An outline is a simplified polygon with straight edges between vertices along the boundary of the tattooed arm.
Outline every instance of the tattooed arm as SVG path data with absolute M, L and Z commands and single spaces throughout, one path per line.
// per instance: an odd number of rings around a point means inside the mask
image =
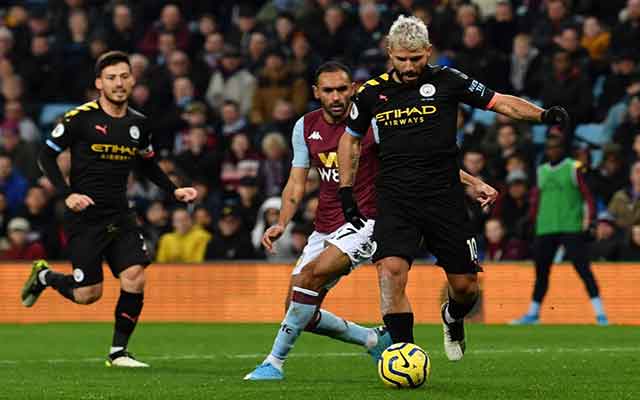
M 352 187 L 355 182 L 355 178 L 358 167 L 360 152 L 361 137 L 360 138 L 347 133 L 342 135 L 338 147 L 338 161 L 340 185 L 341 188 L 346 187 Z

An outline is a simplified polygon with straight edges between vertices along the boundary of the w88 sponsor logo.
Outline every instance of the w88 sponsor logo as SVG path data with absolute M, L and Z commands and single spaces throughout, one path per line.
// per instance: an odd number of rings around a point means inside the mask
M 318 170 L 321 180 L 327 182 L 332 182 L 339 183 L 339 173 L 337 168 L 318 168 Z

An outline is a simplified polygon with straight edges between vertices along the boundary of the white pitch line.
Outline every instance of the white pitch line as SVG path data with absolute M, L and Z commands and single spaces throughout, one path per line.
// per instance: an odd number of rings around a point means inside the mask
M 603 347 L 599 348 L 523 348 L 501 349 L 470 349 L 467 354 L 499 354 L 522 353 L 526 354 L 549 353 L 573 353 L 610 352 L 614 353 L 627 352 L 635 353 L 640 352 L 640 347 Z M 153 356 L 143 357 L 144 360 L 155 361 L 192 360 L 233 359 L 251 359 L 265 357 L 266 353 L 250 353 L 246 354 L 193 354 L 173 355 Z M 25 363 L 49 363 L 53 364 L 62 363 L 91 363 L 102 362 L 106 358 L 79 358 L 77 359 L 24 359 L 20 360 L 0 359 L 0 365 L 13 365 Z M 367 355 L 362 352 L 328 352 L 326 353 L 293 353 L 289 357 L 298 358 L 324 358 L 347 357 L 363 357 Z

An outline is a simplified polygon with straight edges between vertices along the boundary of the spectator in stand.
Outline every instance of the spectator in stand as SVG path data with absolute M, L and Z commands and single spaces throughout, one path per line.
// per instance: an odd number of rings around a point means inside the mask
M 238 13 L 231 30 L 225 36 L 228 42 L 243 52 L 248 48 L 249 40 L 252 33 L 258 29 L 256 17 L 256 9 L 249 3 L 244 3 L 239 5 L 238 9 Z
M 352 35 L 347 23 L 344 10 L 338 5 L 330 5 L 326 8 L 322 17 L 322 23 L 318 24 L 317 20 L 311 25 L 305 25 L 309 27 L 306 32 L 309 36 L 312 48 L 324 59 L 335 58 L 339 59 L 348 55 L 347 47 L 344 41 Z
M 206 255 L 206 260 L 247 260 L 259 258 L 251 241 L 250 233 L 243 224 L 238 208 L 232 205 L 224 207 L 212 239 L 207 246 Z
M 611 65 L 611 74 L 607 75 L 604 81 L 601 94 L 598 99 L 597 112 L 597 119 L 599 121 L 605 118 L 607 113 L 612 106 L 625 98 L 628 94 L 628 89 L 632 84 L 640 85 L 640 74 L 637 68 L 637 64 L 636 60 L 637 54 L 626 52 L 613 57 Z
M 542 57 L 538 49 L 531 46 L 531 37 L 527 34 L 522 33 L 515 36 L 513 43 L 513 51 L 510 57 L 510 67 L 509 80 L 512 91 L 515 95 L 521 95 L 535 98 L 538 96 L 542 82 Z
M 455 21 L 448 25 L 449 34 L 444 36 L 445 40 L 443 49 L 457 51 L 463 47 L 464 35 L 466 29 L 471 26 L 476 26 L 480 24 L 477 6 L 470 4 L 460 4 L 455 12 L 456 17 Z
M 247 176 L 257 176 L 259 165 L 259 155 L 252 148 L 251 143 L 247 135 L 243 133 L 236 133 L 231 139 L 229 149 L 223 160 L 221 168 L 221 181 L 225 190 L 234 190 L 242 177 Z
M 69 15 L 67 30 L 60 36 L 56 43 L 61 43 L 61 55 L 63 63 L 68 67 L 77 66 L 84 62 L 89 55 L 89 45 L 90 27 L 89 18 L 86 11 L 82 9 L 78 9 L 72 11 Z
M 8 154 L 0 154 L 0 191 L 4 193 L 7 199 L 8 208 L 11 214 L 15 214 L 22 205 L 28 188 L 28 182 L 21 173 L 14 168 L 13 162 Z
M 7 260 L 33 260 L 45 258 L 46 254 L 43 245 L 38 241 L 29 241 L 28 236 L 31 230 L 29 223 L 26 219 L 19 217 L 12 219 L 9 223 L 7 229 L 7 241 L 6 248 L 1 252 L 0 259 Z
M 487 167 L 486 157 L 485 152 L 478 148 L 470 148 L 464 151 L 463 158 L 463 166 L 466 171 L 470 174 L 476 177 L 480 177 L 482 179 L 487 182 L 491 181 L 492 179 Z
M 259 128 L 257 133 L 254 137 L 254 143 L 257 147 L 261 147 L 264 136 L 270 132 L 280 132 L 285 138 L 287 145 L 290 145 L 291 141 L 291 136 L 297 117 L 293 104 L 290 101 L 282 99 L 278 99 L 275 103 L 272 114 L 271 122 L 263 124 Z
M 536 47 L 544 52 L 551 50 L 553 43 L 553 39 L 559 35 L 564 27 L 576 24 L 567 7 L 566 0 L 547 0 L 546 5 L 546 12 L 543 18 L 537 20 L 532 31 L 533 42 Z
M 208 208 L 202 205 L 197 205 L 194 210 L 193 215 L 194 224 L 199 227 L 212 234 L 213 230 L 212 224 L 213 222 L 213 218 Z
M 264 57 L 268 48 L 268 39 L 265 33 L 260 31 L 256 31 L 250 34 L 245 65 L 246 65 L 248 70 L 254 75 L 263 67 Z
M 170 231 L 169 222 L 169 214 L 164 204 L 160 201 L 153 201 L 146 210 L 145 214 L 144 223 L 142 226 L 142 231 L 150 258 L 152 259 L 156 259 L 157 248 L 161 236 Z
M 13 126 L 3 126 L 0 130 L 2 133 L 0 151 L 12 158 L 14 168 L 18 171 L 29 181 L 34 181 L 42 175 L 37 163 L 37 146 L 32 143 L 26 143 L 20 139 L 17 128 L 14 124 Z
M 515 125 L 507 123 L 499 127 L 498 128 L 496 140 L 496 144 L 492 150 L 492 154 L 489 158 L 492 160 L 490 169 L 494 175 L 498 180 L 503 181 L 507 174 L 506 167 L 507 159 L 514 154 L 519 153 L 526 152 L 523 142 L 522 136 Z
M 4 105 L 4 120 L 1 125 L 5 127 L 15 126 L 19 133 L 19 137 L 23 142 L 32 144 L 37 147 L 40 143 L 41 139 L 41 134 L 38 127 L 32 119 L 28 116 L 26 116 L 21 102 L 16 100 L 9 100 Z
M 207 66 L 210 72 L 216 70 L 220 65 L 220 61 L 222 57 L 225 43 L 224 40 L 224 35 L 220 32 L 215 32 L 207 35 L 203 47 L 199 51 L 198 56 L 195 58 Z
M 490 87 L 502 92 L 508 90 L 508 64 L 505 57 L 486 45 L 483 32 L 479 26 L 475 25 L 470 25 L 465 28 L 463 32 L 462 46 L 456 55 L 454 65 L 458 68 L 473 77 L 482 77 L 482 80 Z
M 611 143 L 604 146 L 603 151 L 603 158 L 596 172 L 593 177 L 593 191 L 597 201 L 604 205 L 609 204 L 615 192 L 625 187 L 629 180 L 629 171 L 624 165 L 624 161 L 621 154 L 621 149 L 619 145 Z
M 250 119 L 253 124 L 259 124 L 270 122 L 275 104 L 278 99 L 284 99 L 293 103 L 296 114 L 302 114 L 306 109 L 309 99 L 309 90 L 307 81 L 300 77 L 296 77 L 285 62 L 284 56 L 276 51 L 272 50 L 266 55 L 264 68 L 260 72 L 258 76 L 258 83 L 254 94 L 252 107 L 250 115 Z
M 518 239 L 510 239 L 506 236 L 503 224 L 499 219 L 490 218 L 485 224 L 484 237 L 485 245 L 483 261 L 523 260 L 528 257 L 528 251 L 526 242 Z
M 614 55 L 622 52 L 631 51 L 637 54 L 640 50 L 640 0 L 628 0 L 625 11 L 626 19 L 618 23 L 613 30 L 611 44 L 611 49 Z
M 252 231 L 256 225 L 258 212 L 261 205 L 264 199 L 263 193 L 258 191 L 258 181 L 256 177 L 246 176 L 240 179 L 238 184 L 237 191 L 239 199 L 238 210 L 242 218 L 243 224 L 248 230 Z
M 527 174 L 520 170 L 515 170 L 508 174 L 506 180 L 506 190 L 502 191 L 499 196 L 492 211 L 492 217 L 500 220 L 505 228 L 507 236 L 523 239 L 529 239 L 529 233 L 527 228 L 529 224 L 529 195 Z
M 29 223 L 31 228 L 28 237 L 29 241 L 39 241 L 43 246 L 48 258 L 59 259 L 62 255 L 53 212 L 54 211 L 48 201 L 45 190 L 39 186 L 31 186 L 27 192 L 22 209 L 18 212 L 18 216 L 26 219 Z
M 290 259 L 293 255 L 291 248 L 291 224 L 286 228 L 278 240 L 274 244 L 272 253 L 265 253 L 261 243 L 262 236 L 267 229 L 273 225 L 277 224 L 281 206 L 281 197 L 271 197 L 266 199 L 259 209 L 257 217 L 257 221 L 251 235 L 253 245 L 257 253 L 265 256 L 268 260 L 272 261 L 280 259 Z
M 197 21 L 193 21 L 192 26 L 195 25 L 192 29 L 192 37 L 191 35 L 189 54 L 192 56 L 197 54 L 205 45 L 208 36 L 216 33 L 220 33 L 220 27 L 216 18 L 213 14 L 206 13 L 201 15 L 200 15 Z
M 145 33 L 143 38 L 138 45 L 138 48 L 145 54 L 150 57 L 156 54 L 159 49 L 159 38 L 161 32 L 174 34 L 176 48 L 185 51 L 189 50 L 190 33 L 186 25 L 182 19 L 182 14 L 178 5 L 174 3 L 166 4 L 162 9 L 159 20 L 150 27 Z
M 202 228 L 193 224 L 192 217 L 186 209 L 178 208 L 173 213 L 172 218 L 173 232 L 162 235 L 159 241 L 156 259 L 156 262 L 191 263 L 203 262 L 207 243 L 211 240 L 211 235 Z
M 622 240 L 621 233 L 615 223 L 615 218 L 606 211 L 602 211 L 598 215 L 594 232 L 594 241 L 589 244 L 589 257 L 591 261 L 617 261 L 620 257 Z
M 634 224 L 631 228 L 627 238 L 621 250 L 620 261 L 631 261 L 640 262 L 640 224 Z
M 621 148 L 625 150 L 626 156 L 628 156 L 632 148 L 635 137 L 640 131 L 640 95 L 635 95 L 630 99 L 625 116 L 621 125 L 616 130 L 613 137 L 613 142 L 620 144 Z
M 610 32 L 604 30 L 600 21 L 597 16 L 589 16 L 583 21 L 581 46 L 587 50 L 590 58 L 595 67 L 595 71 L 599 73 L 604 71 L 607 65 L 606 57 L 609 50 L 611 40 L 611 36 Z
M 220 161 L 216 153 L 207 149 L 208 133 L 206 128 L 202 126 L 194 126 L 189 129 L 187 144 L 187 149 L 176 156 L 176 165 L 188 176 L 192 179 L 200 180 L 206 182 L 209 187 L 218 187 L 220 174 Z
M 313 82 L 315 71 L 321 63 L 321 59 L 313 52 L 307 37 L 303 32 L 296 32 L 293 36 L 291 45 L 292 49 L 292 58 L 289 63 L 294 76 L 303 78 L 308 82 Z
M 222 106 L 221 113 L 222 125 L 220 130 L 222 134 L 223 138 L 228 138 L 238 133 L 248 134 L 252 130 L 246 118 L 242 114 L 238 103 L 232 100 L 225 100 Z
M 289 153 L 289 148 L 282 134 L 278 132 L 273 132 L 266 135 L 262 141 L 262 152 L 266 159 L 261 160 L 258 175 L 260 183 L 261 191 L 266 197 L 271 197 L 280 196 L 289 175 L 290 162 Z
M 361 55 L 369 50 L 374 50 L 379 48 L 379 44 L 386 34 L 386 26 L 384 26 L 378 7 L 375 3 L 363 3 L 358 10 L 359 22 L 348 38 L 349 58 L 354 65 L 361 64 Z
M 220 63 L 220 68 L 215 72 L 211 76 L 206 94 L 207 103 L 214 109 L 219 110 L 223 104 L 225 100 L 234 100 L 240 107 L 240 111 L 242 115 L 247 115 L 251 109 L 256 85 L 256 79 L 250 72 L 241 66 L 242 61 L 241 54 L 237 48 L 226 45 Z
M 292 56 L 292 38 L 296 30 L 296 21 L 294 15 L 286 11 L 281 11 L 276 17 L 274 23 L 274 39 L 276 48 L 288 57 Z
M 32 37 L 31 44 L 31 51 L 30 56 L 25 61 L 21 63 L 20 74 L 25 80 L 26 93 L 29 93 L 32 100 L 41 102 L 54 101 L 58 100 L 63 92 L 61 87 L 62 77 L 62 70 L 60 62 L 50 48 L 49 39 L 43 35 Z
M 592 90 L 589 82 L 586 78 L 574 64 L 570 54 L 564 50 L 558 50 L 553 54 L 552 65 L 553 65 L 551 73 L 546 79 L 540 95 L 543 105 L 546 108 L 557 105 L 561 105 L 566 108 L 574 124 L 589 121 L 591 117 L 592 105 L 593 101 Z M 570 142 L 574 136 L 572 130 L 565 133 L 565 140 Z
M 0 237 L 6 236 L 6 231 L 7 225 L 10 219 L 10 211 L 9 213 L 7 198 L 4 192 L 0 191 Z
M 497 1 L 495 14 L 488 18 L 485 29 L 486 29 L 487 37 L 494 47 L 504 55 L 508 55 L 511 51 L 513 42 L 516 36 L 519 32 L 519 25 L 514 14 L 513 7 L 510 1 L 504 0 Z
M 124 2 L 114 4 L 111 15 L 111 22 L 108 26 L 105 34 L 108 46 L 112 50 L 120 50 L 128 53 L 132 53 L 137 50 L 135 44 L 139 42 L 141 35 L 140 26 L 135 19 L 130 6 Z
M 633 225 L 640 224 L 640 161 L 635 161 L 631 166 L 629 176 L 630 183 L 626 188 L 616 191 L 608 205 L 608 210 L 610 214 L 615 220 L 616 225 L 622 228 L 627 228 Z
M 572 59 L 574 66 L 580 68 L 581 74 L 588 77 L 592 71 L 589 54 L 585 48 L 581 46 L 580 36 L 580 32 L 576 26 L 568 26 L 563 28 L 560 34 L 554 38 L 554 42 L 558 48 L 567 51 Z

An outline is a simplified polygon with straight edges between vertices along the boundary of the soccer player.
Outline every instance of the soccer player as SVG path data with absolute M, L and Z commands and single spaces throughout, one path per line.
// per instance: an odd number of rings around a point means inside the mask
M 99 56 L 95 66 L 95 85 L 100 93 L 98 100 L 87 103 L 69 111 L 51 133 L 39 158 L 40 167 L 64 198 L 67 209 L 65 214 L 73 272 L 70 276 L 53 271 L 44 260 L 36 261 L 21 293 L 22 303 L 27 307 L 32 307 L 45 288 L 51 286 L 64 297 L 77 304 L 92 304 L 101 298 L 103 277 L 102 262 L 106 260 L 114 276 L 120 280 L 121 290 L 115 310 L 115 328 L 107 365 L 119 367 L 149 367 L 136 359 L 127 350 L 128 341 L 134 330 L 143 306 L 143 294 L 145 282 L 144 269 L 150 263 L 142 236 L 136 224 L 135 217 L 129 209 L 126 196 L 127 178 L 135 166 L 146 177 L 180 201 L 189 202 L 196 198 L 196 190 L 190 187 L 176 188 L 156 163 L 145 116 L 127 106 L 134 82 L 127 53 L 112 51 Z M 68 186 L 56 162 L 57 156 L 67 148 L 71 150 L 71 170 Z
M 341 63 L 329 61 L 318 68 L 313 89 L 315 97 L 321 102 L 321 108 L 306 114 L 295 123 L 292 136 L 294 155 L 291 172 L 282 194 L 282 205 L 278 223 L 266 230 L 261 241 L 268 251 L 272 251 L 274 242 L 280 237 L 291 220 L 304 196 L 306 180 L 310 166 L 316 168 L 321 178 L 318 209 L 315 221 L 315 229 L 292 272 L 290 296 L 287 300 L 287 312 L 275 339 L 271 352 L 260 366 L 245 376 L 245 380 L 283 380 L 283 363 L 298 337 L 303 330 L 364 346 L 375 360 L 391 342 L 389 334 L 383 328 L 367 328 L 343 319 L 320 307 L 326 293 L 342 276 L 347 274 L 358 265 L 370 259 L 375 249 L 375 243 L 371 239 L 375 214 L 375 200 L 374 181 L 378 168 L 374 139 L 370 130 L 363 137 L 360 156 L 362 167 L 358 173 L 358 182 L 353 190 L 361 204 L 363 215 L 367 219 L 363 229 L 358 230 L 344 220 L 337 195 L 338 187 L 337 148 L 339 139 L 344 130 L 354 89 L 350 70 Z
M 565 110 L 559 107 L 544 110 L 520 98 L 496 93 L 478 81 L 455 69 L 427 64 L 432 51 L 426 25 L 418 18 L 401 16 L 391 25 L 388 37 L 388 52 L 392 67 L 391 71 L 368 81 L 359 89 L 351 109 L 346 131 L 340 140 L 338 152 L 341 202 L 346 220 L 357 227 L 363 226 L 358 200 L 353 198 L 354 171 L 358 163 L 358 148 L 364 134 L 372 123 L 379 141 L 380 172 L 376 183 L 378 216 L 374 229 L 377 248 L 373 258 L 378 267 L 382 317 L 394 342 L 413 342 L 413 314 L 405 290 L 409 270 L 422 239 L 446 273 L 449 284 L 449 295 L 441 310 L 443 322 L 445 353 L 450 360 L 462 360 L 465 347 L 463 319 L 474 306 L 478 297 L 478 262 L 476 242 L 470 230 L 464 204 L 464 192 L 458 174 L 456 135 L 456 119 L 459 102 L 501 113 L 513 118 L 567 126 L 569 118 Z M 482 201 L 483 205 L 493 202 L 496 196 L 491 196 Z
M 584 233 L 595 218 L 595 203 L 580 171 L 579 162 L 565 156 L 563 139 L 552 135 L 546 140 L 545 151 L 548 162 L 538 167 L 537 174 L 537 188 L 534 192 L 532 205 L 530 210 L 531 218 L 535 223 L 534 260 L 536 268 L 536 276 L 532 299 L 527 313 L 522 317 L 511 324 L 536 324 L 539 320 L 539 310 L 548 288 L 550 271 L 558 246 L 563 245 L 569 258 L 587 290 L 599 325 L 608 325 L 608 320 L 599 293 L 599 289 L 591 268 Z
M 360 263 L 367 262 L 376 249 L 376 243 L 371 240 L 376 212 L 374 181 L 378 172 L 377 145 L 374 131 L 368 128 L 358 148 L 360 163 L 357 182 L 353 190 L 363 211 L 363 228 L 358 230 L 350 223 L 345 223 L 337 193 L 339 184 L 337 158 L 338 141 L 344 131 L 354 89 L 350 71 L 346 66 L 336 62 L 327 62 L 317 69 L 314 94 L 321 104 L 321 108 L 305 115 L 297 121 L 292 136 L 294 155 L 290 176 L 282 195 L 282 206 L 279 222 L 264 233 L 262 244 L 270 251 L 290 221 L 303 197 L 309 167 L 317 168 L 321 177 L 320 196 L 315 225 L 315 232 L 311 235 L 300 259 L 294 268 L 291 280 L 291 295 L 287 299 L 287 312 L 270 353 L 261 365 L 244 378 L 250 380 L 283 379 L 282 365 L 302 330 L 365 346 L 372 357 L 377 360 L 384 349 L 391 344 L 391 338 L 384 328 L 364 328 L 352 322 L 343 320 L 326 310 L 319 308 L 328 290 Z M 472 181 L 479 198 L 496 194 L 495 189 L 465 174 Z

